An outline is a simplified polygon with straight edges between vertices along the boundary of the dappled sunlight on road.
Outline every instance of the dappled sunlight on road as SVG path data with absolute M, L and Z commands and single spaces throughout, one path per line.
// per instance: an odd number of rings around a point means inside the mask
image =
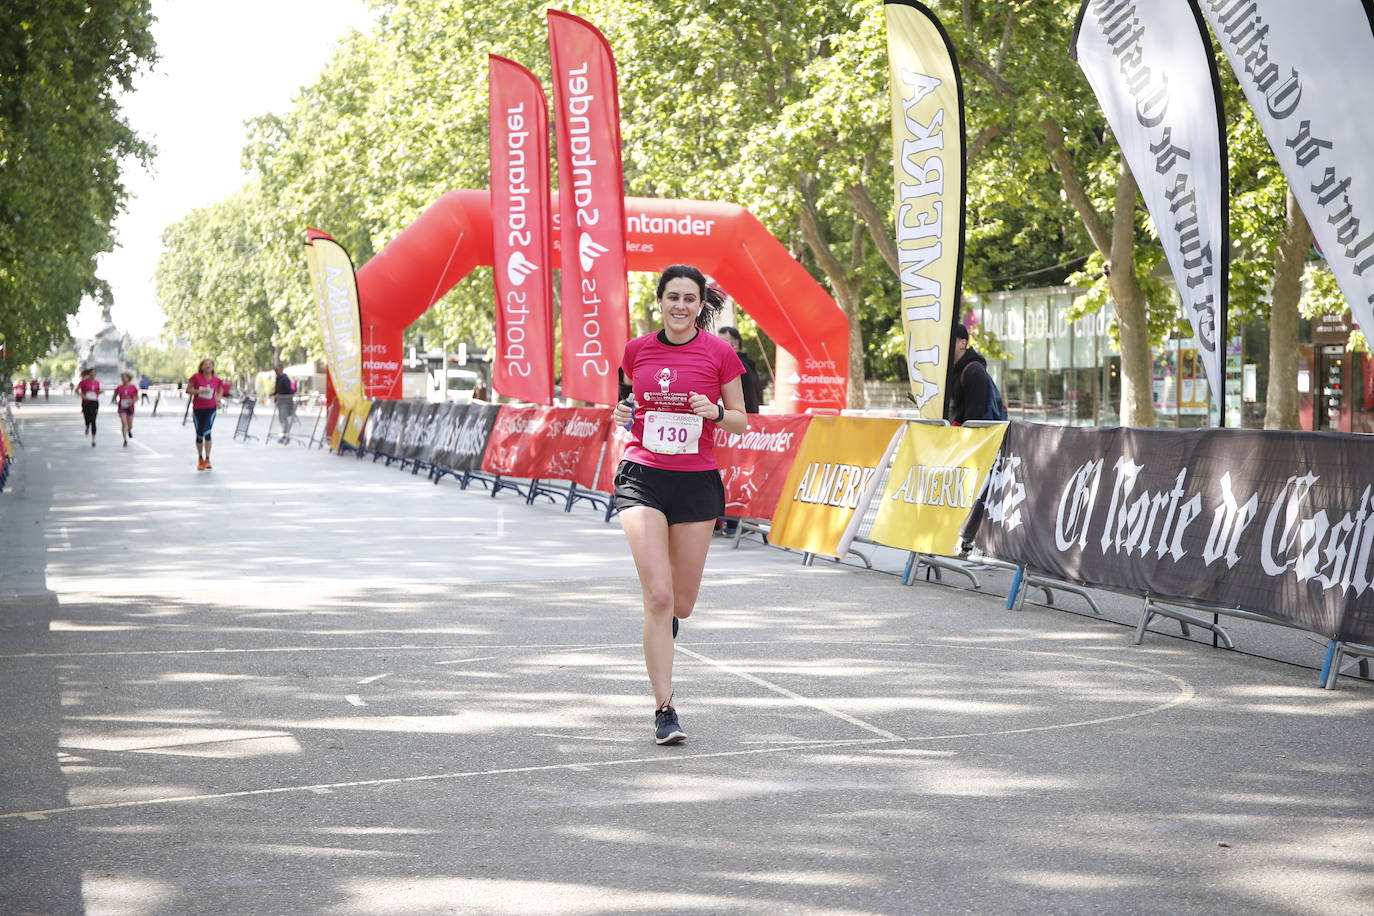
M 657 748 L 640 646 L 641 596 L 619 532 L 590 510 L 561 513 L 307 450 L 221 443 L 214 477 L 187 468 L 175 423 L 147 437 L 172 460 L 141 453 L 97 460 L 56 438 L 35 447 L 52 466 L 0 512 L 40 516 L 33 546 L 19 542 L 0 597 L 0 683 L 12 711 L 0 757 L 0 850 L 53 912 L 171 915 L 224 912 L 372 914 L 685 912 L 786 913 L 987 912 L 1355 912 L 1374 894 L 1369 770 L 1374 694 L 1363 682 L 1319 692 L 1305 670 L 1162 639 L 1131 647 L 1122 628 L 1070 615 L 1005 611 L 999 597 L 820 564 L 757 546 L 714 548 L 698 608 L 679 634 L 674 685 L 688 743 Z

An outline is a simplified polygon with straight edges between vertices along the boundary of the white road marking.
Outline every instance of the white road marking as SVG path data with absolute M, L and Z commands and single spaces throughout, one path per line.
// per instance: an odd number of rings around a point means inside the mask
M 702 655 L 680 645 L 676 647 L 678 652 L 727 672 L 801 704 L 819 710 L 887 740 L 904 740 L 899 736 L 831 707 L 819 701 L 808 698 L 737 668 Z
M 490 660 L 497 658 L 496 656 L 486 656 L 488 657 L 483 657 L 455 660 L 435 662 L 434 665 L 453 665 Z
M 789 745 L 783 748 L 765 748 L 696 754 L 682 754 L 667 750 L 652 757 L 626 758 L 604 761 L 566 763 L 474 771 L 457 772 L 300 786 L 280 787 L 198 795 L 189 795 L 81 805 L 24 812 L 0 813 L 0 820 L 20 818 L 32 820 L 58 814 L 102 810 L 303 792 L 318 793 L 322 790 L 384 786 L 459 779 L 558 771 L 590 771 L 594 768 L 669 763 L 684 761 L 770 754 L 784 751 L 794 754 L 798 749 L 817 750 L 839 747 L 870 746 L 894 742 L 883 739 L 852 739 L 816 742 L 808 745 Z
M 160 458 L 165 458 L 170 457 L 165 454 L 157 451 L 149 446 L 139 439 L 132 439 L 133 444 L 138 447 L 143 449 L 154 456 Z
M 543 737 L 568 740 L 629 743 L 633 742 L 639 739 L 590 736 L 563 735 L 547 733 L 535 733 L 535 737 Z
M 356 707 L 365 707 L 369 705 L 357 694 L 350 694 L 345 696 L 346 701 Z
M 357 685 L 364 685 L 369 684 L 391 675 L 389 671 L 388 673 L 379 674 L 356 681 Z

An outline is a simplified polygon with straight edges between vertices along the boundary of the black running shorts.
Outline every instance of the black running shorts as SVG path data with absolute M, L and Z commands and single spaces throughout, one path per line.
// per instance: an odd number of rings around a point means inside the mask
M 718 470 L 694 471 L 665 470 L 641 465 L 627 460 L 620 463 L 615 476 L 614 506 L 618 511 L 635 506 L 643 506 L 663 512 L 669 525 L 713 520 L 724 515 L 725 501 L 723 484 Z

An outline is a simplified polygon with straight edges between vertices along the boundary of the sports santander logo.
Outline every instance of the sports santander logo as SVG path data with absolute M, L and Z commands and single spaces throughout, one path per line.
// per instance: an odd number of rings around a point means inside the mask
M 522 286 L 526 278 L 538 271 L 539 267 L 522 252 L 517 250 L 512 253 L 508 260 L 506 267 L 506 274 L 509 281 L 513 286 L 518 287 Z
M 582 232 L 579 239 L 579 259 L 582 270 L 587 273 L 592 270 L 596 260 L 609 251 L 607 247 L 599 245 L 588 233 Z

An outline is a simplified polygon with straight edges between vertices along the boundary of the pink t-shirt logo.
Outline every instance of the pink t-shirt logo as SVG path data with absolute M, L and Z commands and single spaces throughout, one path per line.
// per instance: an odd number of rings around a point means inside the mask
M 669 393 L 672 383 L 676 380 L 677 376 L 673 369 L 665 367 L 658 371 L 655 377 L 660 387 L 661 393 L 665 395 Z

